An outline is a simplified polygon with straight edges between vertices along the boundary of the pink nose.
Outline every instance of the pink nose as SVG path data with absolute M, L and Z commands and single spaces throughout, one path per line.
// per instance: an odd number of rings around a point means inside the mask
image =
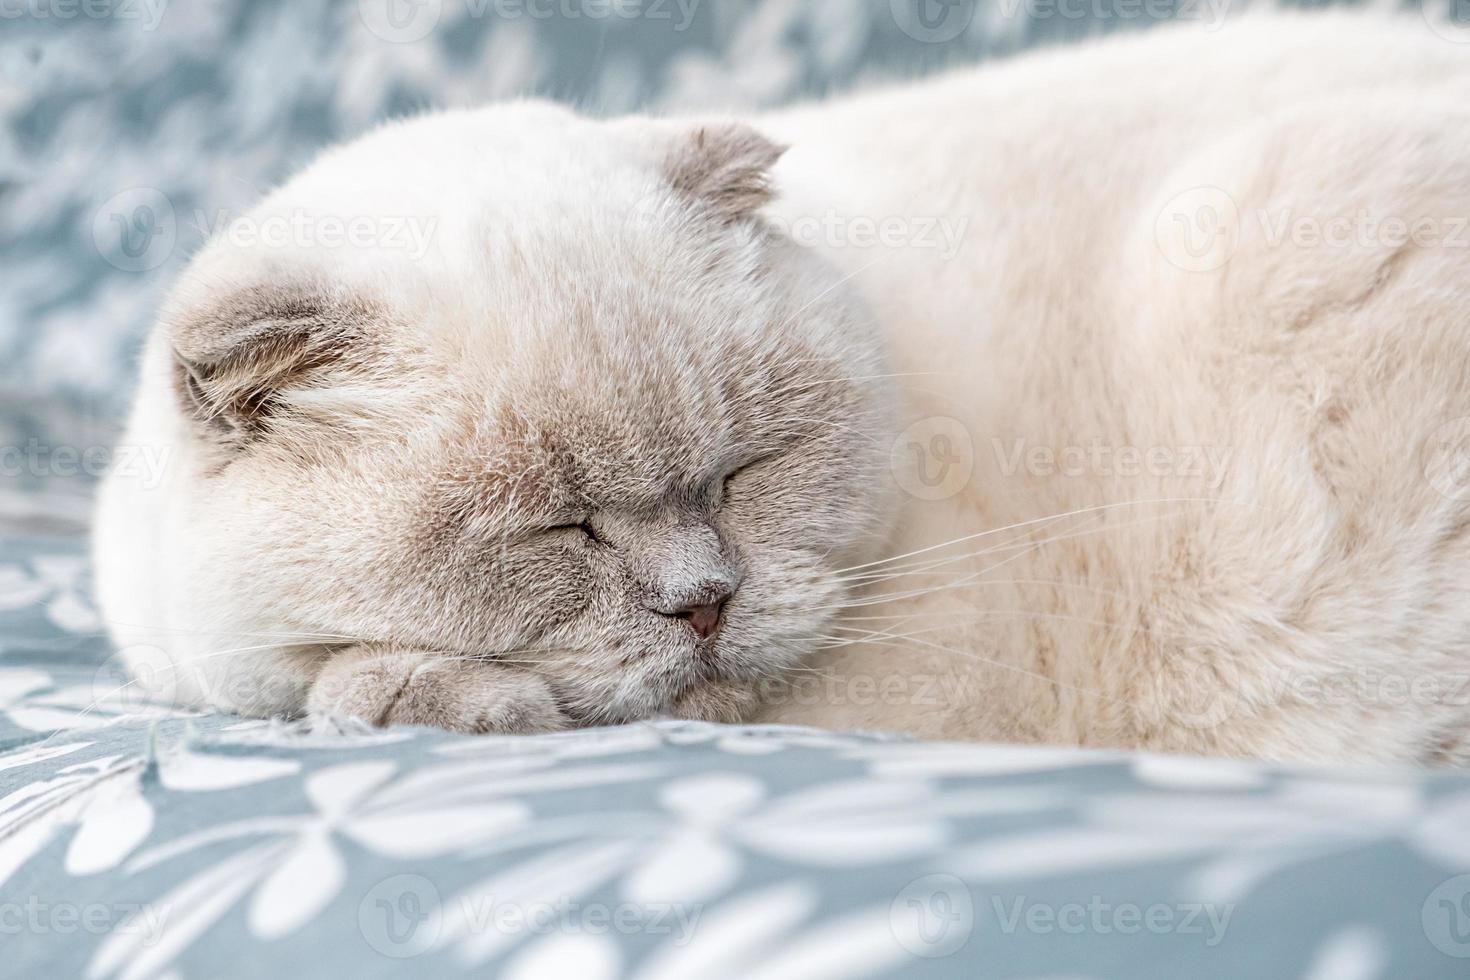
M 676 615 L 687 620 L 691 628 L 700 639 L 709 639 L 717 633 L 721 624 L 723 604 L 725 600 L 721 598 L 715 602 L 693 605 L 679 611 Z

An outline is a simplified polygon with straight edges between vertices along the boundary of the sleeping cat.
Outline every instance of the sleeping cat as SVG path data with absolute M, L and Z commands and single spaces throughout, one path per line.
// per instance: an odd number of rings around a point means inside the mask
M 226 233 L 196 256 L 149 339 L 126 443 L 166 449 L 170 466 L 157 487 L 115 474 L 102 492 L 95 541 L 101 601 L 118 644 L 152 694 L 255 715 L 308 713 L 481 732 L 527 732 L 665 716 L 895 729 L 929 737 L 1110 746 L 1329 762 L 1464 763 L 1470 756 L 1470 478 L 1461 462 L 1470 432 L 1470 52 L 1413 20 L 1314 15 L 1247 18 L 1213 34 L 1189 25 L 1037 54 L 989 68 L 747 119 L 591 119 L 540 101 L 434 114 L 388 125 L 321 157 L 233 229 L 295 223 L 285 240 Z M 431 227 L 423 255 L 371 234 L 349 242 L 313 230 L 352 220 Z

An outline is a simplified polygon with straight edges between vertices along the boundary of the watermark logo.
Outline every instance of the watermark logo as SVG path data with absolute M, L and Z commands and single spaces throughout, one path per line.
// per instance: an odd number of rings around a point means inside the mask
M 442 15 L 443 0 L 358 0 L 359 18 L 369 32 L 382 40 L 392 43 L 413 43 L 428 37 L 437 26 Z
M 957 419 L 946 416 L 929 416 L 905 428 L 892 445 L 890 463 L 896 481 L 902 490 L 919 500 L 936 501 L 952 498 L 967 486 L 973 473 L 975 459 L 973 442 L 967 428 Z
M 136 708 L 148 704 L 178 704 L 179 669 L 166 650 L 153 645 L 141 644 L 126 647 L 108 657 L 93 674 L 92 695 L 94 705 Z
M 359 903 L 358 920 L 360 932 L 370 947 L 382 955 L 399 959 L 415 957 L 429 950 L 437 941 L 442 921 L 440 895 L 432 882 L 422 876 L 414 874 L 402 874 L 388 878 L 374 886 Z
M 939 873 L 915 879 L 901 890 L 890 905 L 889 916 L 890 929 L 897 942 L 910 953 L 925 958 L 938 958 L 951 955 L 964 947 L 971 937 L 975 922 L 973 897 L 966 884 L 954 875 Z
M 1443 423 L 1426 440 L 1421 456 L 1421 466 L 1426 479 L 1434 489 L 1446 498 L 1457 501 L 1470 500 L 1470 418 L 1458 418 Z
M 1156 672 L 1153 676 L 1153 697 L 1140 706 L 1148 719 L 1156 724 L 1195 731 L 1212 732 L 1247 713 L 1254 713 L 1256 707 L 1244 701 L 1242 677 L 1225 654 L 1212 653 L 1193 670 L 1187 671 L 1176 669 Z
M 121 191 L 107 200 L 94 216 L 92 231 L 94 243 L 100 255 L 114 267 L 127 272 L 146 272 L 157 268 L 165 262 L 173 252 L 177 239 L 177 219 L 171 202 L 160 190 L 150 187 L 136 187 Z
M 1470 958 L 1470 873 L 1448 879 L 1433 890 L 1424 901 L 1421 911 L 1421 924 L 1425 935 L 1436 949 L 1448 956 L 1458 958 Z
M 1155 241 L 1167 261 L 1179 268 L 1193 272 L 1204 272 L 1216 270 L 1224 266 L 1234 253 L 1239 241 L 1240 211 L 1232 197 L 1223 189 L 1212 186 L 1201 186 L 1187 190 L 1170 199 L 1159 213 L 1155 225 Z
M 1470 44 L 1470 0 L 1421 0 L 1420 5 L 1421 14 L 1431 31 L 1446 41 L 1457 44 Z
M 973 20 L 976 8 L 975 0 L 890 0 L 891 15 L 901 31 L 912 39 L 925 43 L 944 43 L 957 38 L 967 30 Z

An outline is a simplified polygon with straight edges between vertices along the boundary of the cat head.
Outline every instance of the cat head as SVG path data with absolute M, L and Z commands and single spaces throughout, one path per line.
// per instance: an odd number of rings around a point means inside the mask
M 761 221 L 778 147 L 743 124 L 589 120 L 553 106 L 524 103 L 400 122 L 326 155 L 200 252 L 165 310 L 154 344 L 174 423 L 190 450 L 181 512 L 181 582 L 212 623 L 249 635 L 273 629 L 516 662 L 546 678 L 571 716 L 591 724 L 652 716 L 709 681 L 745 686 L 797 663 L 818 644 L 844 596 L 842 569 L 869 556 L 886 527 L 891 396 L 874 327 L 830 267 Z

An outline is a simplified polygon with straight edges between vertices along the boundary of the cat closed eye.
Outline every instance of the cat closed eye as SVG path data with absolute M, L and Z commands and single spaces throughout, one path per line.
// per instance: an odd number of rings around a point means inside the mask
M 764 456 L 742 464 L 727 473 L 721 481 L 717 498 L 721 503 L 728 493 L 733 482 L 738 478 L 749 473 L 757 467 L 771 460 L 774 456 Z
M 582 535 L 591 541 L 600 543 L 602 539 L 598 535 L 591 522 L 586 520 L 567 522 L 551 526 L 545 529 L 545 533 L 561 533 L 574 532 Z

